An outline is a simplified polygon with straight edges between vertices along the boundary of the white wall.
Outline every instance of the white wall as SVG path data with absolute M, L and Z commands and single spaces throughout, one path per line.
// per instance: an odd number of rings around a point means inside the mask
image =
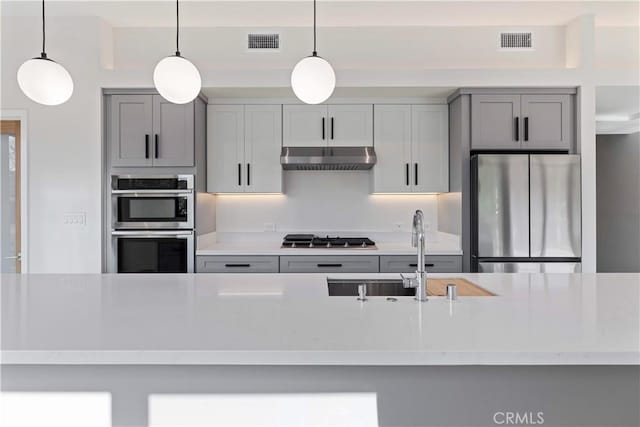
M 23 95 L 16 82 L 16 72 L 23 61 L 40 53 L 39 17 L 7 19 L 4 15 L 1 22 L 2 47 L 0 55 L 2 66 L 0 102 L 2 109 L 15 110 L 27 110 L 28 142 L 28 177 L 29 191 L 27 195 L 29 230 L 27 246 L 30 272 L 99 272 L 101 267 L 100 238 L 101 114 L 99 80 L 99 20 L 94 18 L 77 19 L 61 18 L 48 22 L 47 31 L 48 53 L 50 57 L 64 64 L 73 76 L 75 85 L 73 97 L 66 103 L 57 107 L 49 107 L 36 104 Z M 63 224 L 63 213 L 75 213 L 86 212 L 86 225 L 72 226 Z
M 430 224 L 433 230 L 437 229 L 437 195 L 370 195 L 370 172 L 322 171 L 286 171 L 284 181 L 286 195 L 216 195 L 216 232 L 237 232 L 241 231 L 258 232 L 264 231 L 264 223 L 270 223 L 276 225 L 276 231 L 396 231 L 393 224 L 400 223 L 404 232 L 410 230 L 412 216 L 415 209 L 422 209 L 425 214 L 425 222 Z

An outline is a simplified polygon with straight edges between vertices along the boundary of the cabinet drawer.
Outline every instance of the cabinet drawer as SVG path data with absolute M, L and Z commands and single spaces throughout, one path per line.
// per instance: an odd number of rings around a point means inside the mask
M 380 256 L 380 273 L 408 273 L 413 272 L 417 269 L 416 256 L 409 255 L 405 256 Z M 462 272 L 462 256 L 457 256 L 440 255 L 436 256 L 425 256 L 425 263 L 427 272 L 439 273 Z
M 207 273 L 278 273 L 278 256 L 196 256 L 197 260 L 196 271 Z
M 280 272 L 285 273 L 318 273 L 329 272 L 333 273 L 337 272 L 350 273 L 374 273 L 379 271 L 379 256 L 357 256 L 280 256 Z

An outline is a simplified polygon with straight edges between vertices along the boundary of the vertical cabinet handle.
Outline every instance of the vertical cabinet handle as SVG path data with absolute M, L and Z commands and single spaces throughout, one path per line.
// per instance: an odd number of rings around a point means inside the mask
M 325 132 L 325 119 L 323 116 L 322 121 L 322 139 L 324 140 L 326 139 Z
M 519 133 L 520 135 L 519 128 L 519 117 L 515 117 L 515 140 L 518 141 L 519 141 Z
M 148 159 L 149 157 L 149 134 L 145 134 L 145 158 Z
M 525 117 L 524 120 L 524 141 L 528 141 L 529 139 L 529 117 Z
M 158 134 L 155 134 L 154 139 L 155 137 L 154 146 L 154 157 L 157 158 L 159 157 L 159 138 Z
M 409 163 L 406 163 L 405 173 L 406 177 L 406 185 L 409 186 L 410 184 L 409 171 L 409 167 L 410 169 Z
M 414 179 L 415 185 L 418 185 L 418 163 L 415 163 L 414 166 Z
M 241 163 L 238 163 L 238 186 L 241 186 L 241 172 L 242 174 L 241 167 Z
M 251 180 L 250 163 L 247 163 L 247 186 L 248 186 L 252 185 L 250 184 Z
M 331 117 L 331 140 L 335 139 L 334 138 L 334 117 Z

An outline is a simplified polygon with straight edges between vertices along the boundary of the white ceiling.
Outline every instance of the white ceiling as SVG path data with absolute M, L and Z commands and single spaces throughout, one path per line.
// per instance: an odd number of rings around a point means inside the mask
M 640 15 L 639 2 L 635 0 L 610 1 L 496 0 L 492 1 L 480 0 L 436 0 L 320 0 L 318 4 L 318 26 L 450 26 L 517 25 L 521 26 L 562 25 L 581 15 L 594 13 L 597 26 L 639 26 Z M 265 27 L 286 27 L 309 26 L 312 22 L 311 0 L 182 0 L 181 13 L 181 25 L 195 27 L 233 27 L 242 26 Z M 100 16 L 115 27 L 156 27 L 173 26 L 175 22 L 174 10 L 175 4 L 172 0 L 102 1 L 89 0 L 79 1 L 47 0 L 47 13 L 51 16 Z M 0 10 L 3 15 L 12 16 L 39 15 L 41 2 L 31 0 L 9 1 L 1 0 Z

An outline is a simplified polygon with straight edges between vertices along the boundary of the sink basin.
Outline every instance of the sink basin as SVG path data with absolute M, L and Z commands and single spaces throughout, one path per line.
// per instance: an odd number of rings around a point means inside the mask
M 358 286 L 364 283 L 367 287 L 367 296 L 395 297 L 404 296 L 415 296 L 415 288 L 404 288 L 401 279 L 335 279 L 327 278 L 329 296 L 358 296 Z M 430 296 L 446 296 L 446 288 L 448 284 L 453 284 L 457 285 L 457 292 L 458 296 L 495 296 L 495 294 L 463 278 L 429 278 L 427 281 L 427 294 Z
M 352 279 L 327 279 L 329 296 L 358 296 L 358 286 L 365 283 L 367 287 L 367 296 L 415 296 L 415 289 L 409 288 L 404 288 L 401 279 L 368 279 L 364 280 Z

